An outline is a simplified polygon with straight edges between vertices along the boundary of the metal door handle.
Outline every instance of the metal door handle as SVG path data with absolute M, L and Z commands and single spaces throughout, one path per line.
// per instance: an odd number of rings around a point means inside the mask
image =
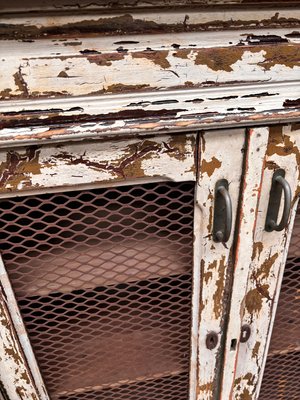
M 271 188 L 268 208 L 266 222 L 265 226 L 265 230 L 269 232 L 276 231 L 281 231 L 287 226 L 290 214 L 291 208 L 291 202 L 292 198 L 291 189 L 289 184 L 285 178 L 285 172 L 283 169 L 279 169 L 275 171 L 272 180 L 272 184 Z M 282 191 L 284 195 L 284 207 L 280 223 L 277 224 L 278 215 L 279 211 Z
M 228 189 L 229 189 L 229 185 L 227 180 L 223 179 L 217 182 L 215 189 L 215 199 L 214 214 L 213 237 L 214 242 L 227 242 L 230 236 L 232 228 L 232 204 Z

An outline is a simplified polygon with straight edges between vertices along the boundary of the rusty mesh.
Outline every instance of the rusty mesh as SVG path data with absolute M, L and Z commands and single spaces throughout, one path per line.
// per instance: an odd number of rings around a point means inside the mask
M 299 400 L 300 396 L 300 206 L 297 213 L 282 284 L 280 296 L 267 360 L 259 400 Z
M 26 197 L 1 200 L 0 219 L 3 223 L 1 250 L 36 357 L 51 399 L 56 400 L 102 400 L 173 399 L 184 400 L 188 399 L 192 278 L 193 218 L 194 183 L 161 183 Z

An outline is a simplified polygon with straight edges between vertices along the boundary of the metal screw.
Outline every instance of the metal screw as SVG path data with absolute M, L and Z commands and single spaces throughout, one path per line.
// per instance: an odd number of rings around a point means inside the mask
M 218 334 L 215 332 L 211 332 L 207 334 L 206 339 L 206 347 L 210 350 L 214 349 L 217 346 L 218 342 Z
M 247 342 L 250 337 L 251 333 L 251 329 L 249 325 L 246 324 L 242 326 L 241 331 L 240 342 L 243 343 Z

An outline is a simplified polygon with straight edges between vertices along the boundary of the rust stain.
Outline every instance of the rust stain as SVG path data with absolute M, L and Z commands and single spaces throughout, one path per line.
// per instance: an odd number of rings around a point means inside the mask
M 271 160 L 267 160 L 266 163 L 266 168 L 273 171 L 280 168 L 278 164 L 275 161 Z
M 187 153 L 187 146 L 190 145 L 194 154 L 194 161 L 195 161 L 192 166 L 192 171 L 190 172 L 195 172 L 196 164 L 196 138 L 194 135 L 190 136 L 184 135 L 180 135 L 178 136 L 174 135 L 167 141 L 169 142 L 163 142 L 164 147 L 169 151 L 170 157 L 172 157 L 178 160 L 179 161 L 183 161 L 186 159 Z
M 241 385 L 243 381 L 246 381 L 246 385 L 247 387 L 243 389 L 242 393 L 237 394 L 236 397 L 237 400 L 244 399 L 244 400 L 248 400 L 248 398 L 246 397 L 240 397 L 243 396 L 248 396 L 248 392 L 250 395 L 249 389 L 254 387 L 254 383 L 256 378 L 252 373 L 248 372 L 246 375 L 235 379 L 234 384 L 234 386 L 238 389 L 239 393 L 241 389 Z M 249 399 L 249 400 L 253 400 L 251 396 Z M 245 391 L 246 388 L 246 393 Z
M 263 249 L 263 243 L 261 242 L 256 242 L 253 244 L 252 261 L 255 259 L 259 259 L 261 253 Z
M 32 146 L 24 150 L 23 154 L 13 150 L 7 152 L 7 157 L 6 161 L 0 164 L 0 191 L 5 191 L 9 184 L 10 189 L 18 189 L 18 185 L 22 182 L 23 186 L 30 186 L 30 179 L 31 175 L 40 174 L 39 156 L 40 152 L 36 146 Z
M 16 85 L 23 96 L 28 97 L 29 95 L 27 84 L 22 74 L 21 67 L 19 67 L 18 71 L 13 75 L 15 83 L 15 85 Z
M 270 272 L 273 265 L 279 255 L 277 252 L 270 257 L 265 260 L 259 268 L 255 274 L 255 278 L 258 279 L 265 279 L 269 278 Z
M 213 295 L 214 304 L 213 311 L 214 309 L 215 318 L 218 319 L 222 316 L 223 304 L 223 300 L 225 284 L 225 275 L 226 269 L 225 256 L 222 256 L 222 257 L 218 264 L 218 278 L 216 282 L 216 287 L 217 287 Z
M 273 66 L 278 65 L 285 65 L 286 67 L 293 68 L 300 65 L 300 45 L 296 44 L 278 44 L 272 45 L 262 47 L 261 50 L 266 51 L 264 56 L 265 60 L 257 64 L 262 67 L 266 70 L 270 70 Z
M 169 51 L 165 50 L 161 51 L 145 50 L 146 51 L 137 52 L 133 52 L 132 54 L 132 58 L 139 59 L 147 59 L 151 61 L 155 64 L 160 66 L 161 68 L 166 69 L 171 67 L 171 65 L 167 58 L 169 54 Z
M 128 85 L 119 83 L 117 84 L 109 85 L 105 91 L 111 93 L 122 92 L 126 92 L 140 90 L 148 88 L 151 85 L 147 84 L 133 85 Z
M 257 341 L 254 346 L 252 350 L 252 358 L 257 358 L 258 356 L 258 354 L 261 343 L 260 341 Z
M 279 125 L 275 125 L 270 127 L 269 144 L 268 142 L 267 153 L 269 157 L 275 154 L 279 156 L 288 156 L 293 154 L 295 156 L 298 166 L 300 166 L 300 150 L 297 144 L 293 141 L 289 135 L 283 133 L 283 127 Z M 300 170 L 298 167 L 298 175 L 300 180 Z M 296 195 L 298 195 L 300 189 L 299 185 Z
M 11 95 L 12 89 L 8 88 L 5 89 L 1 91 L 0 92 L 0 97 L 1 99 L 5 99 L 11 97 Z
M 212 393 L 214 385 L 214 383 L 213 382 L 209 382 L 205 384 L 203 384 L 197 387 L 197 394 L 198 396 L 202 394 L 201 393 L 205 392 L 209 392 Z
M 214 209 L 213 204 L 214 200 L 214 196 L 213 193 L 210 192 L 207 199 L 208 199 L 209 203 L 211 204 L 209 208 L 209 216 L 208 221 L 207 230 L 209 233 L 210 234 L 212 230 L 213 221 Z
M 248 388 L 244 388 L 242 392 L 241 394 L 240 392 L 240 400 L 253 400 L 252 396 L 251 396 Z
M 202 160 L 202 173 L 206 173 L 209 177 L 212 176 L 212 175 L 216 169 L 220 168 L 222 164 L 217 158 L 213 156 L 211 160 L 211 161 Z
M 268 291 L 269 287 L 269 285 L 257 285 L 259 286 L 255 288 L 250 290 L 246 295 L 245 300 L 245 306 L 247 310 L 250 314 L 257 313 L 259 313 L 262 307 L 263 302 L 262 301 L 263 298 L 267 298 L 269 299 Z
M 262 67 L 266 70 L 270 70 L 274 65 L 284 65 L 290 68 L 300 65 L 300 46 L 296 44 L 271 44 L 267 45 L 250 46 L 252 45 L 237 46 L 214 48 L 188 49 L 179 49 L 173 56 L 183 59 L 188 59 L 193 54 L 195 54 L 195 65 L 206 65 L 211 69 L 215 71 L 221 71 L 232 72 L 233 70 L 232 65 L 243 58 L 243 55 L 247 52 L 256 53 L 264 51 L 264 61 L 259 62 L 258 65 Z
M 111 66 L 113 62 L 123 60 L 125 56 L 125 53 L 116 52 L 114 53 L 109 53 L 93 55 L 87 57 L 87 59 L 90 63 L 94 63 L 98 65 L 99 66 Z

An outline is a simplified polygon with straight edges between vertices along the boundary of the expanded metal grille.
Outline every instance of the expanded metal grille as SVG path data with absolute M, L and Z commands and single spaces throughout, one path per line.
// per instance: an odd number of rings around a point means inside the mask
M 285 269 L 279 301 L 270 346 L 259 399 L 262 400 L 299 400 L 300 396 L 300 295 L 300 206 L 296 216 L 294 230 L 292 236 L 287 262 Z
M 145 400 L 188 400 L 192 277 L 194 183 L 152 184 L 17 198 L 1 201 L 0 220 L 3 224 L 2 229 L 1 251 L 36 356 L 49 393 L 53 400 Z

